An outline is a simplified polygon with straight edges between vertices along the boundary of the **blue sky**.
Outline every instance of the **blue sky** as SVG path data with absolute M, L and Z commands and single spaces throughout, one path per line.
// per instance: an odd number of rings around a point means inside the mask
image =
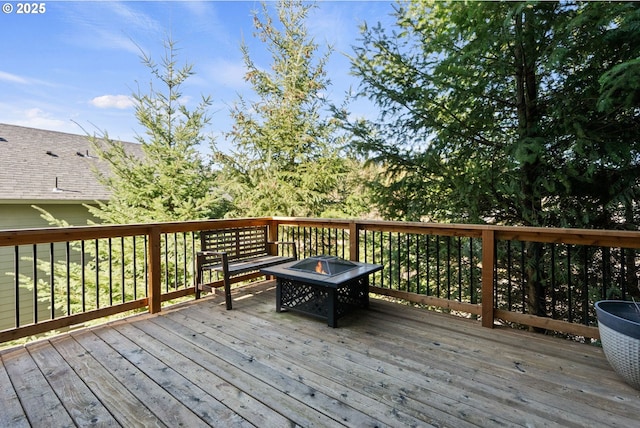
M 170 34 L 179 47 L 178 62 L 193 64 L 195 73 L 182 88 L 186 102 L 195 104 L 203 95 L 211 97 L 213 104 L 209 111 L 213 121 L 207 132 L 216 138 L 218 147 L 224 150 L 231 148 L 221 135 L 230 129 L 229 109 L 241 93 L 251 100 L 251 88 L 245 81 L 240 46 L 243 39 L 248 46 L 254 60 L 260 67 L 269 68 L 271 60 L 263 44 L 253 37 L 252 11 L 262 8 L 258 1 L 46 1 L 44 14 L 17 14 L 18 1 L 2 0 L 14 7 L 11 13 L 0 13 L 0 122 L 37 128 L 82 134 L 83 128 L 90 132 L 106 130 L 112 138 L 134 141 L 136 133 L 144 133 L 135 118 L 129 95 L 140 86 L 144 93 L 151 79 L 150 71 L 140 61 L 140 48 L 159 64 L 164 54 L 163 43 Z M 349 63 L 344 54 L 351 54 L 359 36 L 359 25 L 365 21 L 370 25 L 379 22 L 390 24 L 393 1 L 320 1 L 309 17 L 306 27 L 320 46 L 331 44 L 335 50 L 328 65 L 328 75 L 332 82 L 328 97 L 339 103 L 350 86 L 356 86 L 357 82 L 349 73 Z M 374 115 L 368 103 L 359 103 L 353 106 L 352 115 Z

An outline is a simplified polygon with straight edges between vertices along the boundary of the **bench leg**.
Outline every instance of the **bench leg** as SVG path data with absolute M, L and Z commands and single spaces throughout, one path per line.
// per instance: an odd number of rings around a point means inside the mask
M 230 280 L 229 275 L 225 272 L 224 279 L 224 289 L 225 295 L 226 307 L 227 311 L 232 309 L 232 302 L 231 293 Z
M 200 298 L 200 284 L 202 284 L 202 269 L 200 269 L 200 266 L 198 266 L 196 276 L 196 281 L 195 285 L 196 291 L 196 300 Z
M 202 282 L 202 271 L 199 269 L 198 269 L 195 286 L 195 298 L 200 300 L 201 294 L 202 289 L 201 291 L 200 285 Z
M 198 255 L 197 260 L 196 276 L 195 285 L 195 297 L 196 299 L 200 299 L 201 295 L 200 285 L 202 282 L 203 273 L 201 268 L 202 262 L 202 256 Z

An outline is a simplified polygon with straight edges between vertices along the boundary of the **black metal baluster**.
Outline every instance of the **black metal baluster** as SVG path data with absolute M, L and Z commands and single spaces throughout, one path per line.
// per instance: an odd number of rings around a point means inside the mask
M 294 240 L 296 247 L 297 250 L 300 250 L 300 237 L 301 235 L 300 230 L 300 226 L 298 225 L 295 230 L 294 235 Z M 304 258 L 304 254 L 303 251 L 299 251 L 303 254 L 302 255 L 301 259 Z M 304 237 L 302 241 L 303 243 L 304 246 Z M 304 247 L 301 249 L 304 250 Z
M 428 297 L 431 293 L 430 284 L 430 277 L 431 279 L 430 270 L 430 242 L 431 238 L 429 234 L 426 237 L 426 259 L 425 257 L 426 263 L 425 269 L 426 273 L 426 280 L 425 293 Z
M 32 266 L 33 280 L 33 311 L 34 309 L 33 320 L 34 324 L 38 324 L 38 284 L 37 277 L 38 279 L 37 270 L 37 248 L 36 244 L 33 244 L 32 248 L 33 262 Z
M 137 253 L 136 246 L 137 236 L 131 236 L 132 244 L 132 280 L 134 292 L 134 301 L 137 297 Z M 146 253 L 146 245 L 144 250 Z M 146 267 L 146 262 L 145 265 Z
M 507 305 L 508 311 L 512 311 L 513 306 L 512 303 L 512 286 L 513 288 L 512 279 L 512 263 L 513 265 L 512 256 L 511 242 L 510 239 L 507 243 Z
M 188 279 L 187 258 L 187 233 L 183 231 L 182 235 L 183 239 L 183 282 L 184 288 L 187 288 L 189 283 Z
M 66 297 L 67 315 L 71 315 L 71 279 L 70 270 L 71 258 L 70 243 L 71 242 L 67 241 L 65 247 L 65 252 L 66 274 Z
M 52 242 L 49 247 L 50 255 L 50 294 L 51 304 L 50 315 L 52 320 L 55 319 L 55 271 L 54 266 L 55 268 L 54 262 L 55 264 L 54 257 L 54 243 Z
M 461 239 L 459 236 L 457 239 L 458 260 L 457 264 L 458 272 L 458 301 L 462 302 L 462 244 Z
M 396 270 L 397 284 L 396 289 L 401 291 L 402 287 L 401 268 L 401 257 L 402 259 L 401 250 L 401 235 L 398 231 L 396 234 L 396 244 L 397 250 L 396 261 Z
M 584 262 L 583 271 L 584 275 L 583 294 L 583 306 L 582 310 L 583 314 L 583 324 L 588 325 L 589 296 L 589 287 L 588 283 L 589 279 L 588 270 L 588 252 L 589 247 L 585 246 L 584 249 L 584 253 L 583 264 Z
M 14 288 L 15 298 L 14 302 L 15 306 L 14 308 L 15 318 L 15 328 L 18 328 L 20 325 L 20 287 L 19 264 L 19 246 L 15 245 L 14 248 Z
M 521 257 L 520 264 L 521 286 L 522 308 L 522 313 L 526 313 L 526 280 L 525 257 L 525 243 L 520 241 L 520 253 Z
M 384 266 L 384 256 L 383 231 L 380 231 L 380 264 Z M 384 287 L 384 276 L 385 275 L 381 274 L 381 287 Z
M 625 248 L 620 248 L 620 267 L 621 265 L 619 280 L 620 287 L 621 293 L 621 300 L 627 300 L 626 291 L 626 285 L 627 281 L 626 280 L 627 276 L 626 269 L 626 252 Z
M 393 253 L 393 240 L 394 242 L 393 232 L 389 231 L 388 234 L 388 246 L 387 250 L 388 254 L 389 274 L 389 289 L 398 289 L 397 283 L 394 281 L 395 277 L 395 271 L 396 259 Z
M 364 256 L 363 258 L 361 254 L 360 257 L 364 263 L 368 263 L 368 236 L 367 231 L 368 230 L 364 229 L 363 234 L 363 242 Z
M 422 294 L 421 280 L 420 261 L 420 251 L 422 236 L 422 234 L 417 234 L 416 237 L 415 251 L 416 265 L 416 291 L 418 294 Z
M 469 259 L 470 263 L 469 267 L 470 271 L 469 289 L 470 301 L 471 304 L 476 304 L 477 300 L 475 291 L 476 289 L 474 282 L 474 275 L 475 265 L 474 261 L 473 242 L 473 238 L 469 238 Z
M 493 245 L 493 260 L 495 260 L 491 269 L 493 269 L 493 306 L 497 308 L 498 306 L 498 245 Z
M 125 295 L 126 291 L 125 282 L 125 242 L 124 237 L 121 237 L 120 242 L 121 240 L 121 287 L 122 299 L 122 303 L 124 303 L 126 299 Z M 134 296 L 135 294 L 135 286 L 134 288 Z
M 440 276 L 441 278 L 440 272 L 441 274 L 440 267 L 440 236 L 436 234 L 436 297 L 440 298 L 441 296 L 441 281 Z
M 446 240 L 446 250 L 447 258 L 446 262 L 447 278 L 447 299 L 450 300 L 451 298 L 451 237 L 447 235 Z
M 610 280 L 611 273 L 610 264 L 610 256 L 611 256 L 609 247 L 601 247 L 602 257 L 602 280 L 601 299 L 603 300 L 607 299 L 607 295 L 608 283 Z
M 174 248 L 173 246 L 174 258 L 174 289 L 177 290 L 178 288 L 178 283 L 179 271 L 178 266 L 179 264 L 178 259 L 177 232 L 173 232 L 173 242 Z M 168 243 L 167 245 L 167 251 L 168 249 Z
M 314 252 L 313 255 L 318 255 L 319 246 L 318 245 L 318 227 L 314 228 L 315 241 L 313 244 L 312 242 L 311 249 L 312 247 Z
M 191 277 L 194 281 L 194 286 L 195 284 L 195 276 L 196 266 L 197 258 L 196 260 L 197 255 L 195 233 L 193 230 L 190 234 L 191 240 L 191 265 L 190 267 Z M 135 251 L 134 254 L 136 254 Z
M 96 289 L 96 309 L 100 308 L 100 302 L 99 297 L 100 299 L 99 280 L 99 258 L 98 243 L 98 239 L 96 239 L 95 242 L 95 279 L 96 285 L 95 283 Z
M 411 284 L 411 262 L 410 258 L 411 254 L 411 239 L 412 235 L 410 234 L 406 234 L 406 264 L 405 269 L 407 277 L 406 279 L 407 285 L 407 291 L 410 292 L 412 291 Z
M 81 295 L 82 307 L 82 313 L 86 312 L 86 281 L 85 264 L 86 260 L 85 247 L 85 242 L 83 239 L 81 242 L 81 289 L 82 297 Z
M 164 260 L 165 292 L 169 292 L 169 275 L 168 254 L 168 240 L 167 233 L 163 233 L 164 247 Z
M 568 312 L 568 321 L 572 322 L 573 318 L 572 289 L 572 278 L 571 271 L 572 273 L 571 258 L 571 246 L 569 243 L 567 246 L 567 278 Z
M 556 286 L 556 268 L 555 251 L 556 245 L 551 243 L 550 252 L 550 260 L 551 264 L 550 269 L 550 280 L 551 296 L 552 318 L 556 319 L 557 315 L 556 304 L 556 294 L 555 290 Z
M 421 266 L 422 265 L 421 260 L 422 262 L 423 253 L 421 252 L 422 246 L 422 242 L 426 236 L 421 234 L 418 237 L 416 247 L 416 256 L 418 263 L 416 269 L 418 276 L 418 293 L 423 294 L 425 293 L 428 287 L 428 284 L 425 284 L 424 291 L 422 286 L 423 282 L 423 278 Z M 428 266 L 428 262 L 426 265 Z
M 144 235 L 144 249 L 143 254 L 144 262 L 143 266 L 144 278 L 144 283 L 145 297 L 148 297 L 149 282 L 148 275 L 148 235 Z M 134 300 L 137 300 L 137 287 L 134 287 Z
M 305 227 L 303 227 L 302 236 L 302 250 L 301 252 L 300 259 L 303 259 L 307 257 L 307 228 Z
M 113 277 L 112 272 L 113 267 L 112 254 L 112 238 L 108 238 L 108 268 L 109 272 L 108 275 L 109 297 L 109 306 L 113 306 Z

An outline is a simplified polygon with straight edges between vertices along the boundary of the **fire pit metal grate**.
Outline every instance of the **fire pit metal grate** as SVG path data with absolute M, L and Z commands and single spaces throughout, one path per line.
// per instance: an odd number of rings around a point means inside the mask
M 288 269 L 298 271 L 310 273 L 315 273 L 328 276 L 334 276 L 359 267 L 355 263 L 333 256 L 319 255 L 321 256 L 313 256 L 299 261 L 288 268 Z

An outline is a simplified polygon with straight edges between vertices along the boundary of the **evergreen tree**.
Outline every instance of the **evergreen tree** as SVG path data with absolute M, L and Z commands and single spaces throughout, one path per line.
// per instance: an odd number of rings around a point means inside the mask
M 99 175 L 100 180 L 111 192 L 110 200 L 90 209 L 95 216 L 106 223 L 136 223 L 214 218 L 223 217 L 226 203 L 217 189 L 211 162 L 204 160 L 197 148 L 205 142 L 214 143 L 203 134 L 205 126 L 211 121 L 206 112 L 211 100 L 205 96 L 192 111 L 183 102 L 181 86 L 193 74 L 192 65 L 178 66 L 176 44 L 169 39 L 165 44 L 165 54 L 159 66 L 148 56 L 143 54 L 142 59 L 154 78 L 147 93 L 138 92 L 132 95 L 136 103 L 135 112 L 138 121 L 145 129 L 145 135 L 136 137 L 145 156 L 141 157 L 126 152 L 121 143 L 109 139 L 107 134 L 102 138 L 93 138 L 94 145 L 100 157 L 108 163 L 109 171 Z
M 126 151 L 122 143 L 109 139 L 106 131 L 101 138 L 93 136 L 92 141 L 96 151 L 109 167 L 107 171 L 99 174 L 99 180 L 112 192 L 109 201 L 88 208 L 93 215 L 104 223 L 121 224 L 192 220 L 223 217 L 226 204 L 225 200 L 217 189 L 211 163 L 204 160 L 198 150 L 199 145 L 208 140 L 202 133 L 209 120 L 206 111 L 211 101 L 204 97 L 194 110 L 189 110 L 183 102 L 180 86 L 193 74 L 191 65 L 177 67 L 175 43 L 170 40 L 165 43 L 165 55 L 160 66 L 143 54 L 142 59 L 154 77 L 147 94 L 140 92 L 133 94 L 136 104 L 135 112 L 139 122 L 146 130 L 145 136 L 139 136 L 138 141 L 141 145 L 142 156 Z M 54 302 L 47 281 L 40 276 L 37 284 L 40 298 L 63 313 L 68 309 L 72 313 L 103 307 L 114 301 L 123 303 L 145 296 L 147 242 L 141 237 L 132 236 L 116 240 L 110 239 L 71 243 L 73 263 L 58 259 L 52 266 L 49 261 L 38 260 L 38 267 L 45 275 L 52 272 L 57 279 Z M 181 266 L 187 266 L 191 249 L 185 237 L 162 240 L 162 250 L 166 255 L 163 283 L 178 286 L 190 286 L 193 276 Z M 38 207 L 50 225 L 69 226 Z M 21 282 L 28 288 L 33 287 L 33 282 L 21 274 Z M 85 275 L 86 271 L 100 272 L 94 275 Z M 67 285 L 71 291 L 67 299 Z
M 560 227 L 637 228 L 640 215 L 637 202 L 640 195 L 640 121 L 638 103 L 637 62 L 640 57 L 640 4 L 631 2 L 436 2 L 416 1 L 401 4 L 396 11 L 397 28 L 363 27 L 363 45 L 355 48 L 352 71 L 362 79 L 362 94 L 375 102 L 381 111 L 378 121 L 349 122 L 345 111 L 338 115 L 358 139 L 357 148 L 385 167 L 388 174 L 376 182 L 378 207 L 390 218 Z M 542 243 L 525 243 L 527 311 L 532 314 L 544 315 L 545 272 L 539 269 L 545 256 Z
M 371 98 L 382 110 L 378 121 L 350 123 L 342 111 L 346 126 L 360 138 L 357 148 L 386 167 L 387 180 L 378 182 L 377 202 L 388 217 L 411 220 L 428 218 L 440 221 L 489 222 L 517 225 L 576 227 L 638 227 L 640 123 L 638 113 L 637 60 L 640 56 L 639 4 L 631 2 L 608 3 L 592 2 L 435 2 L 413 1 L 397 7 L 397 28 L 363 27 L 363 45 L 355 48 L 352 71 L 362 79 L 362 95 Z
M 337 127 L 324 111 L 328 104 L 323 95 L 330 83 L 326 76 L 325 66 L 331 50 L 317 58 L 318 45 L 308 36 L 305 21 L 312 6 L 298 1 L 282 1 L 275 4 L 279 25 L 269 16 L 267 4 L 263 3 L 261 17 L 257 11 L 254 15 L 255 36 L 265 44 L 272 57 L 271 70 L 266 70 L 253 60 L 245 42 L 241 45 L 246 71 L 245 78 L 252 86 L 258 98 L 252 102 L 241 96 L 230 112 L 235 124 L 228 136 L 234 144 L 234 151 L 229 155 L 219 153 L 218 158 L 223 166 L 224 186 L 233 199 L 233 215 L 242 216 L 281 215 L 304 216 L 319 216 L 328 210 L 335 212 L 346 196 L 343 192 L 336 191 L 348 169 L 346 163 L 341 158 L 339 148 L 340 140 L 336 133 Z

